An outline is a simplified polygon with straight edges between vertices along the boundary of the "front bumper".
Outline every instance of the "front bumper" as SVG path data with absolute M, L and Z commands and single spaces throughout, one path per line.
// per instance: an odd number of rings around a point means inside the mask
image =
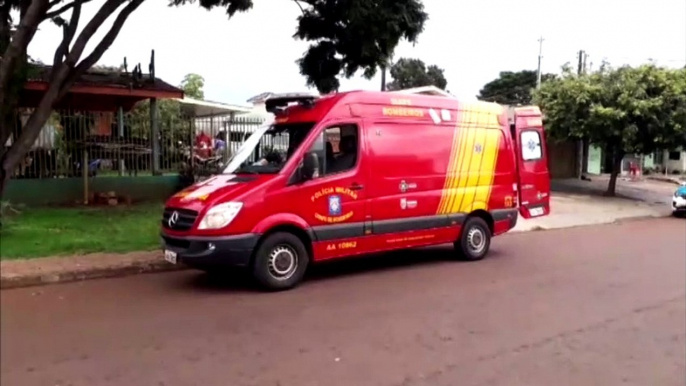
M 202 268 L 213 267 L 246 267 L 249 263 L 254 249 L 260 236 L 256 234 L 248 234 L 227 236 L 213 237 L 185 236 L 187 237 L 173 236 L 162 233 L 161 238 L 162 248 L 177 253 L 177 262 L 182 263 L 190 267 Z
M 679 197 L 673 197 L 672 205 L 672 209 L 675 211 L 686 211 L 686 198 L 678 196 Z

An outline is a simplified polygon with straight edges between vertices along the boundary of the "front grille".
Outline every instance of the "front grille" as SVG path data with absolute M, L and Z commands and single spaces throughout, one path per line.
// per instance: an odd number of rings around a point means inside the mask
M 190 241 L 188 240 L 175 238 L 171 237 L 167 237 L 163 236 L 166 245 L 172 247 L 181 249 L 185 250 L 189 249 L 190 245 Z
M 173 230 L 182 231 L 188 230 L 192 227 L 198 216 L 198 212 L 190 210 L 183 209 L 169 208 L 165 208 L 163 215 L 162 224 L 164 228 Z M 170 219 L 174 213 L 178 213 L 178 219 L 170 225 Z

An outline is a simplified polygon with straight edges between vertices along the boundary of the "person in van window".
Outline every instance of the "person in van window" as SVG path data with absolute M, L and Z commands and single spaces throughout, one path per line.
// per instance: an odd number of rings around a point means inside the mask
M 339 146 L 341 151 L 341 153 L 335 160 L 332 165 L 332 168 L 326 173 L 336 173 L 348 170 L 354 166 L 356 161 L 357 139 L 355 136 L 345 136 L 341 138 Z
M 254 166 L 265 166 L 270 165 L 280 166 L 286 161 L 283 156 L 279 151 L 273 149 L 268 151 L 266 155 L 258 161 L 252 164 Z
M 325 145 L 325 149 L 326 165 L 333 165 L 335 161 L 333 146 L 331 142 L 327 141 Z

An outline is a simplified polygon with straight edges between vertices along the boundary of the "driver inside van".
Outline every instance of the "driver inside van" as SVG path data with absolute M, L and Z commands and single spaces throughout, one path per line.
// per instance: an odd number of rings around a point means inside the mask
M 340 146 L 341 153 L 333 162 L 330 170 L 327 170 L 327 174 L 332 173 L 337 173 L 351 169 L 355 165 L 357 153 L 357 137 L 350 135 L 341 137 L 339 146 Z
M 252 164 L 255 166 L 266 166 L 271 164 L 278 165 L 286 161 L 283 158 L 282 154 L 277 151 L 272 149 L 265 154 L 265 156 L 258 161 Z

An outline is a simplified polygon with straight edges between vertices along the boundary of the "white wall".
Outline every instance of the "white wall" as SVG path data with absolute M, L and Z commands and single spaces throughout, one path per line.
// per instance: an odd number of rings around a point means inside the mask
M 667 169 L 670 173 L 676 170 L 682 172 L 686 172 L 686 152 L 680 151 L 680 160 L 670 160 L 669 155 L 670 152 L 665 152 L 664 157 L 664 162 Z

